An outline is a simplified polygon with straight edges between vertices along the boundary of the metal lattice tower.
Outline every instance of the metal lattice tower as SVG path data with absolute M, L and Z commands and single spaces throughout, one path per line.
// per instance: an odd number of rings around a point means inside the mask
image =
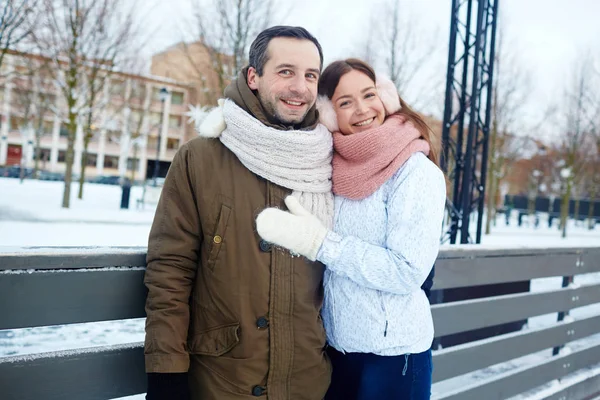
M 441 165 L 452 183 L 451 201 L 446 202 L 449 215 L 449 226 L 442 240 L 455 244 L 460 230 L 460 243 L 480 243 L 484 206 L 488 151 L 488 142 L 491 113 L 496 30 L 498 15 L 498 0 L 452 0 L 451 23 L 443 127 L 443 149 Z M 469 232 L 471 214 L 477 210 L 476 236 L 474 241 Z

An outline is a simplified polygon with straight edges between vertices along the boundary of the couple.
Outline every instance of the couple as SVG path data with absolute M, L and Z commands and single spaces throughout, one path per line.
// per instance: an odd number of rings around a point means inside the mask
M 276 26 L 261 32 L 250 47 L 249 64 L 225 90 L 224 98 L 200 126 L 200 136 L 181 147 L 170 166 L 150 234 L 145 282 L 148 287 L 145 356 L 148 385 L 147 399 L 239 400 L 260 397 L 273 400 L 368 399 L 429 399 L 431 387 L 433 323 L 428 300 L 423 287 L 437 256 L 445 201 L 445 180 L 432 149 L 429 128 L 400 98 L 392 83 L 376 76 L 370 66 L 356 58 L 332 63 L 324 71 L 322 50 L 317 40 L 302 27 Z

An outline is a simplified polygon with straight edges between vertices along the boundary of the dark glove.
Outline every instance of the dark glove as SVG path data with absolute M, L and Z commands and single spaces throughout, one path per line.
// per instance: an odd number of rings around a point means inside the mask
M 147 373 L 148 383 L 146 400 L 190 400 L 190 395 L 189 390 L 187 373 Z

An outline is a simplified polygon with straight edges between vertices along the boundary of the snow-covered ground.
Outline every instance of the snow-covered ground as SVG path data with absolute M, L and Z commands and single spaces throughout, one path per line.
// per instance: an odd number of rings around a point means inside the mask
M 129 210 L 120 210 L 121 189 L 119 186 L 86 183 L 84 187 L 84 200 L 77 199 L 78 184 L 72 184 L 71 209 L 61 209 L 62 196 L 64 184 L 60 182 L 26 180 L 21 184 L 18 179 L 0 178 L 0 246 L 146 246 L 148 235 L 154 214 L 155 208 L 147 205 L 144 210 L 136 210 L 136 199 L 141 198 L 142 187 L 132 187 Z M 482 244 L 492 246 L 528 246 L 533 247 L 600 246 L 600 225 L 593 230 L 587 230 L 585 224 L 576 225 L 572 220 L 569 224 L 567 238 L 562 238 L 554 220 L 554 228 L 548 229 L 544 214 L 538 229 L 526 224 L 518 228 L 515 211 L 509 227 L 505 225 L 503 216 L 499 217 L 491 235 L 482 235 Z
M 142 187 L 133 187 L 129 210 L 120 210 L 121 188 L 117 186 L 86 184 L 84 190 L 84 200 L 76 199 L 77 183 L 72 186 L 71 209 L 60 208 L 64 183 L 56 182 L 25 181 L 21 184 L 17 179 L 0 178 L 0 253 L 5 246 L 37 246 L 145 246 L 155 210 L 147 205 L 144 210 L 137 210 L 135 205 L 142 192 Z M 0 356 L 22 355 L 51 351 L 58 351 L 104 345 L 141 342 L 144 336 L 144 319 L 117 321 L 0 331 Z M 482 242 L 486 247 L 567 247 L 600 246 L 600 225 L 589 231 L 584 224 L 578 225 L 571 221 L 568 227 L 568 237 L 563 240 L 557 227 L 548 228 L 544 215 L 538 229 L 525 225 L 518 228 L 515 217 L 507 227 L 501 215 L 491 235 L 483 235 Z M 551 349 L 537 353 L 435 384 L 433 388 L 434 396 L 457 387 L 461 387 L 546 360 L 551 356 Z M 561 286 L 561 277 L 532 280 L 531 291 L 551 290 Z M 527 329 L 535 329 L 551 325 L 556 322 L 556 313 L 529 318 Z M 524 396 L 518 396 L 510 400 L 534 399 L 560 388 L 562 384 L 555 381 Z M 570 315 L 575 318 L 600 314 L 600 304 L 574 309 Z M 572 350 L 600 342 L 600 334 L 590 338 L 570 343 L 567 348 Z M 600 282 L 600 273 L 576 276 L 575 283 L 583 285 Z M 585 372 L 589 374 L 599 373 L 600 365 Z M 581 379 L 581 373 L 568 378 L 572 380 Z M 134 396 L 127 399 L 142 399 L 144 396 Z
M 122 191 L 120 186 L 85 183 L 83 200 L 77 198 L 78 184 L 74 183 L 71 188 L 71 206 L 68 210 L 61 207 L 64 183 L 60 182 L 26 180 L 21 184 L 18 179 L 0 178 L 0 246 L 146 246 L 149 232 L 156 206 L 147 205 L 143 209 L 136 209 L 136 200 L 142 196 L 142 188 L 138 186 L 131 189 L 129 209 L 120 209 L 121 195 Z

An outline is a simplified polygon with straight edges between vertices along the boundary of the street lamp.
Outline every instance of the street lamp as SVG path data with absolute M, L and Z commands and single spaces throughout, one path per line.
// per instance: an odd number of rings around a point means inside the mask
M 159 98 L 162 104 L 158 135 L 156 159 L 155 160 L 153 176 L 153 186 L 156 187 L 157 185 L 157 180 L 159 169 L 159 160 L 161 140 L 161 133 L 163 124 L 164 108 L 166 99 L 169 97 L 169 91 L 164 87 L 159 90 Z
M 571 172 L 570 168 L 562 168 L 560 172 L 561 177 L 566 180 L 567 179 L 570 177 L 571 173 Z

